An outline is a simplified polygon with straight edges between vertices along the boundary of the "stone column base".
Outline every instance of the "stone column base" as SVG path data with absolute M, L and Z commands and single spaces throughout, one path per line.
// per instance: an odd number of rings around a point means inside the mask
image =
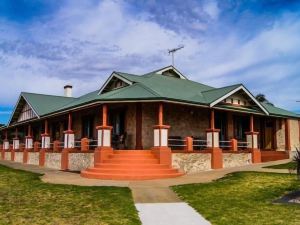
M 170 148 L 168 147 L 154 147 L 151 149 L 153 154 L 159 159 L 159 163 L 162 164 L 169 165 L 167 166 L 172 166 L 172 153 Z
M 109 155 L 113 154 L 113 148 L 109 147 L 100 147 L 96 148 L 96 149 L 94 153 L 94 165 L 99 164 L 97 163 L 101 163 L 105 160 L 109 158 Z
M 5 150 L 3 148 L 1 151 L 1 157 L 4 161 L 5 159 Z

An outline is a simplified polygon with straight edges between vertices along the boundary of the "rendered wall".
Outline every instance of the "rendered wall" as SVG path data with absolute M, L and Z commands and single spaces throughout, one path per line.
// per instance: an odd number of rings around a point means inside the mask
M 212 169 L 211 168 L 211 154 L 209 153 L 172 153 L 172 166 L 188 174 L 190 174 L 208 170 Z
M 11 160 L 11 152 L 5 152 L 5 160 Z

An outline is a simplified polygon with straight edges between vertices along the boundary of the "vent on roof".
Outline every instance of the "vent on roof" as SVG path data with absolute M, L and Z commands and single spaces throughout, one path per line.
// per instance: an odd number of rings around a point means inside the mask
M 71 85 L 67 85 L 65 86 L 64 87 L 64 96 L 67 97 L 72 97 L 72 86 Z

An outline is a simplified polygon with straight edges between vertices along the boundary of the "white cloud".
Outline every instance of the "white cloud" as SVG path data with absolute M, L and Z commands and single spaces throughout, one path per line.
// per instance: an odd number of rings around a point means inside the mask
M 114 70 L 136 73 L 148 72 L 171 63 L 171 59 L 166 50 L 184 43 L 185 48 L 177 53 L 175 57 L 176 66 L 194 80 L 216 86 L 220 86 L 243 82 L 247 84 L 255 93 L 263 92 L 276 104 L 293 109 L 298 106 L 293 102 L 299 94 L 299 79 L 290 85 L 289 82 L 299 70 L 300 22 L 292 15 L 281 16 L 271 29 L 265 30 L 248 40 L 242 40 L 238 33 L 219 33 L 208 36 L 185 33 L 168 29 L 141 13 L 133 14 L 126 10 L 125 2 L 118 1 L 103 1 L 95 6 L 85 1 L 69 1 L 67 5 L 46 21 L 36 22 L 28 27 L 20 27 L 14 24 L 0 26 L 0 65 L 1 69 L 0 82 L 6 85 L 0 89 L 0 104 L 12 104 L 17 98 L 19 92 L 24 91 L 54 94 L 62 94 L 64 85 L 69 83 L 74 86 L 74 95 L 79 95 L 99 88 L 106 77 Z M 206 1 L 203 8 L 204 12 L 220 26 L 221 21 L 217 21 L 220 11 L 216 1 Z M 200 22 L 189 26 L 202 31 L 209 30 L 213 23 L 207 24 Z M 277 88 L 283 84 L 292 88 Z

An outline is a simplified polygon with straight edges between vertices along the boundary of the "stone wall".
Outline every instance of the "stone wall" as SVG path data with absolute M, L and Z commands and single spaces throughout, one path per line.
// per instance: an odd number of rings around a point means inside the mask
M 45 167 L 56 169 L 60 170 L 61 168 L 61 153 L 58 153 L 46 152 L 45 157 Z
M 26 163 L 34 165 L 39 165 L 39 152 L 28 152 L 28 162 Z
M 11 152 L 5 152 L 5 160 L 11 160 Z
M 15 152 L 15 156 L 14 160 L 15 162 L 19 162 L 23 163 L 23 152 Z
M 290 132 L 291 150 L 296 150 L 296 148 L 299 148 L 299 121 L 294 119 L 291 119 L 290 122 Z
M 153 144 L 154 141 L 153 126 L 158 124 L 158 104 L 156 103 L 143 103 L 142 106 L 142 135 L 143 145 L 144 149 L 150 149 L 153 147 L 154 143 Z M 165 113 L 165 117 L 167 116 Z
M 199 172 L 212 169 L 211 168 L 211 154 L 209 153 L 172 153 L 172 165 L 173 167 L 178 169 L 183 172 L 190 174 Z
M 185 105 L 173 104 L 164 104 L 164 125 L 170 125 L 169 136 L 179 136 L 183 138 L 190 136 L 206 138 L 206 129 L 209 128 L 209 112 L 207 109 Z M 142 133 L 143 145 L 145 149 L 150 149 L 153 145 L 153 126 L 158 124 L 158 103 L 144 103 L 142 111 L 143 111 L 143 122 Z
M 277 146 L 277 150 L 285 150 L 285 123 L 284 119 L 279 118 L 277 119 L 276 120 L 276 136 Z
M 252 163 L 252 158 L 251 153 L 223 153 L 223 168 L 236 167 L 241 166 L 248 165 Z
M 93 167 L 94 165 L 94 153 L 69 153 L 69 170 L 76 171 L 80 171 L 89 167 Z
M 125 127 L 127 135 L 125 145 L 127 149 L 135 149 L 136 135 L 136 105 L 134 104 L 128 104 L 127 110 L 126 112 Z

